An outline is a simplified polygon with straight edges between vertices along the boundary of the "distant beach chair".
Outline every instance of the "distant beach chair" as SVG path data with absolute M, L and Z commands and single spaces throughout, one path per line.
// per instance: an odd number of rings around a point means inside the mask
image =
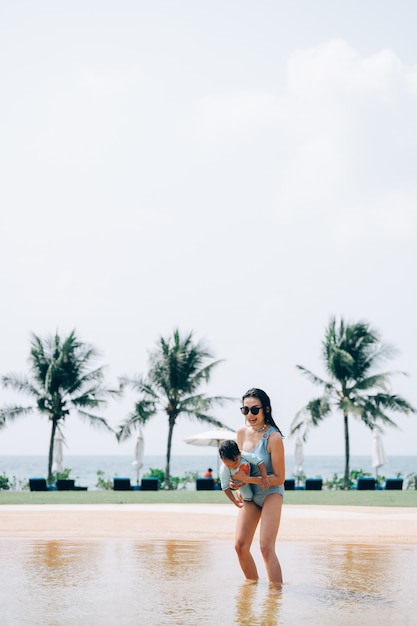
M 375 490 L 376 488 L 376 479 L 372 477 L 366 477 L 360 476 L 362 477 L 358 477 L 356 486 L 357 490 Z
M 142 478 L 141 481 L 141 491 L 148 490 L 155 491 L 159 490 L 158 479 L 153 477 L 148 477 L 150 478 Z
M 214 490 L 215 483 L 213 478 L 196 478 L 196 489 L 197 491 L 202 490 Z
M 58 479 L 56 482 L 56 486 L 58 491 L 69 490 L 74 490 L 75 488 L 75 480 L 71 479 Z
M 89 488 L 75 485 L 75 480 L 71 479 L 57 479 L 56 484 L 56 489 L 59 491 L 77 490 L 78 491 L 85 491 Z
M 322 490 L 323 481 L 322 478 L 306 478 L 305 483 L 305 490 Z
M 403 488 L 403 478 L 399 477 L 401 478 L 387 478 L 385 484 L 384 488 L 387 490 L 402 490 Z
M 113 490 L 116 491 L 128 491 L 132 489 L 130 478 L 123 478 L 115 477 L 113 480 Z
M 284 487 L 285 491 L 294 490 L 295 490 L 295 479 L 293 478 L 289 478 L 284 480 Z
M 29 478 L 29 485 L 30 491 L 45 491 L 56 490 L 56 488 L 54 487 L 50 487 L 48 486 L 45 478 L 39 478 L 35 477 L 33 478 Z

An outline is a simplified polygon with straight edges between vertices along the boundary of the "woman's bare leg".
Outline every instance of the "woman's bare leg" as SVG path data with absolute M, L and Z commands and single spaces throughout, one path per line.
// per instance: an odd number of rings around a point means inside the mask
M 251 546 L 253 539 L 261 514 L 261 509 L 252 502 L 245 502 L 243 507 L 239 511 L 236 527 L 235 549 L 237 553 L 241 568 L 247 580 L 254 581 L 258 580 L 258 574 L 256 566 L 250 551 Z
M 275 545 L 278 533 L 280 522 L 282 507 L 282 496 L 279 494 L 270 494 L 265 500 L 262 508 L 260 532 L 260 549 L 264 560 L 269 582 L 275 584 L 282 584 L 282 574 L 281 567 L 275 549 Z

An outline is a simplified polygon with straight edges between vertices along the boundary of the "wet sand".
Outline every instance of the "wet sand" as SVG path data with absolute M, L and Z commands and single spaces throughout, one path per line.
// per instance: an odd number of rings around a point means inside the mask
M 136 538 L 186 540 L 233 539 L 238 510 L 231 505 L 155 504 L 135 504 L 131 505 L 9 505 L 0 506 L 0 538 L 57 539 Z M 417 508 L 359 507 L 284 505 L 279 537 L 279 541 L 291 541 L 390 544 L 417 544 Z

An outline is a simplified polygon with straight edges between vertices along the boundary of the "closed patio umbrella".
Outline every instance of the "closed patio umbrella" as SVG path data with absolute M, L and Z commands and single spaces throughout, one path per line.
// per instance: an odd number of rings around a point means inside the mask
M 54 438 L 53 453 L 53 457 L 52 472 L 56 474 L 63 472 L 63 440 L 62 436 L 59 432 Z
M 378 468 L 386 464 L 386 457 L 381 437 L 382 431 L 379 426 L 375 425 L 372 432 L 372 465 L 375 470 L 376 476 L 378 475 Z
M 185 438 L 184 441 L 189 444 L 199 446 L 209 446 L 219 448 L 219 446 L 222 441 L 231 439 L 236 440 L 236 432 L 226 429 L 213 429 Z M 217 455 L 217 477 L 219 474 L 219 455 Z
M 295 445 L 294 454 L 294 474 L 297 479 L 297 485 L 299 482 L 300 478 L 303 474 L 304 470 L 303 471 L 304 455 L 303 446 L 303 442 L 301 437 L 297 437 Z
M 138 436 L 135 447 L 134 455 L 134 459 L 132 465 L 136 469 L 137 475 L 137 485 L 139 485 L 139 477 L 140 471 L 143 466 L 144 452 L 144 438 L 143 433 L 141 428 L 139 426 L 139 431 Z

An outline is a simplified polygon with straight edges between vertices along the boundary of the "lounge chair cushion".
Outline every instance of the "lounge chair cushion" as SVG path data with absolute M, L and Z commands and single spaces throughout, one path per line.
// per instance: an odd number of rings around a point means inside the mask
M 289 479 L 285 479 L 284 486 L 284 487 L 286 491 L 291 490 L 295 490 L 295 479 L 293 478 L 287 478 Z
M 376 486 L 376 482 L 375 478 L 371 477 L 358 477 L 357 482 L 357 490 L 375 490 Z
M 386 479 L 385 488 L 387 490 L 402 490 L 403 486 L 403 478 L 388 478 Z
M 57 479 L 56 484 L 57 490 L 74 490 L 75 488 L 75 480 L 71 479 Z
M 323 479 L 319 478 L 307 478 L 305 481 L 305 490 L 322 490 Z
M 30 491 L 46 491 L 48 490 L 47 483 L 45 478 L 29 478 L 29 483 Z
M 113 490 L 118 491 L 122 491 L 131 490 L 131 485 L 130 478 L 121 478 L 117 477 L 113 479 Z
M 214 479 L 209 477 L 205 478 L 204 477 L 200 478 L 196 478 L 196 490 L 214 490 Z
M 157 478 L 153 478 L 149 477 L 151 478 L 142 478 L 141 483 L 141 490 L 148 490 L 157 491 L 159 487 L 158 484 L 158 480 Z

